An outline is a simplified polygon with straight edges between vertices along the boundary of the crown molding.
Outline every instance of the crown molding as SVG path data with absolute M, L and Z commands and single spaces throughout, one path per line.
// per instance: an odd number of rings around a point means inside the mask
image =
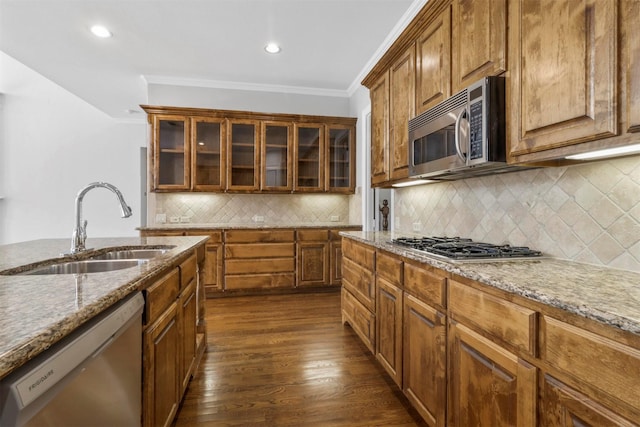
M 149 84 L 197 87 L 237 90 L 283 93 L 318 96 L 347 98 L 351 95 L 345 90 L 327 89 L 280 85 L 271 85 L 252 83 L 199 79 L 182 78 L 154 75 L 143 75 L 142 78 Z
M 347 91 L 350 97 L 354 94 L 361 84 L 362 81 L 409 24 L 430 0 L 414 0 L 408 9 L 393 28 L 379 47 L 350 85 Z

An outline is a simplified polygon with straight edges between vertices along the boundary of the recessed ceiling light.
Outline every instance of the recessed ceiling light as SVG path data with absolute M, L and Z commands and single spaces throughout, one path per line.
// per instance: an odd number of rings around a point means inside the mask
M 281 50 L 280 46 L 277 43 L 271 42 L 264 47 L 265 51 L 271 54 L 275 54 L 280 52 Z
M 93 34 L 98 37 L 103 38 L 108 38 L 112 36 L 112 33 L 105 27 L 101 25 L 93 25 L 90 30 Z

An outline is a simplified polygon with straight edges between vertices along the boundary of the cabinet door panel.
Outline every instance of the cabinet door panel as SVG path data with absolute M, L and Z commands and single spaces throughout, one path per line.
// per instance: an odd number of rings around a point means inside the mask
M 190 152 L 188 119 L 183 116 L 155 115 L 153 119 L 153 160 L 154 190 L 177 191 L 190 189 Z
M 416 100 L 415 107 L 417 115 L 430 107 L 447 98 L 451 95 L 450 59 L 451 51 L 451 11 L 448 7 L 435 21 L 428 26 L 418 38 L 416 44 L 417 55 L 416 60 Z
M 630 427 L 636 425 L 621 417 L 549 375 L 544 375 L 541 397 L 541 427 L 547 427 Z
M 301 192 L 319 192 L 324 191 L 325 187 L 324 177 L 325 167 L 325 163 L 324 159 L 325 155 L 324 128 L 323 124 L 297 124 L 295 127 L 295 140 L 294 144 L 295 152 L 295 171 L 294 190 Z
M 390 73 L 390 123 L 389 140 L 390 180 L 396 180 L 408 177 L 408 121 L 415 116 L 415 47 L 413 44 L 391 68 Z
M 389 141 L 389 74 L 385 73 L 370 89 L 371 107 L 371 181 L 372 185 L 378 185 L 389 181 L 389 163 L 388 159 Z
M 355 127 L 351 126 L 345 126 L 331 125 L 327 127 L 328 147 L 328 169 L 325 175 L 327 180 L 326 187 L 329 192 L 334 193 L 353 193 L 355 189 Z
M 506 0 L 454 0 L 453 5 L 452 58 L 452 92 L 456 93 L 483 77 L 498 75 L 506 71 L 506 29 L 507 9 Z
M 297 244 L 298 268 L 298 286 L 313 285 L 320 286 L 329 284 L 329 242 L 301 242 Z
M 511 98 L 515 104 L 512 109 L 512 154 L 519 155 L 611 136 L 617 133 L 616 101 L 617 91 L 616 61 L 617 19 L 616 3 L 608 0 L 563 1 L 549 0 L 533 1 L 519 0 L 513 2 L 511 27 L 513 31 L 512 45 L 514 50 L 511 56 L 513 60 Z
M 234 120 L 229 122 L 229 131 L 227 156 L 229 157 L 228 165 L 227 190 L 251 191 L 258 190 L 259 172 L 259 122 L 247 120 Z
M 377 294 L 376 309 L 377 324 L 376 337 L 376 357 L 398 386 L 402 388 L 402 313 L 403 307 L 402 290 L 380 277 L 376 279 Z
M 445 425 L 446 391 L 446 316 L 414 297 L 405 293 L 404 298 L 403 316 L 404 320 L 403 341 L 403 392 L 431 427 L 441 427 Z
M 181 370 L 180 399 L 183 396 L 189 383 L 194 367 L 196 351 L 196 334 L 197 312 L 197 302 L 195 289 L 196 283 L 194 279 L 184 290 L 181 295 L 179 301 L 180 316 L 179 320 L 181 336 Z
M 536 368 L 521 360 L 515 355 L 464 326 L 455 322 L 451 322 L 450 330 L 452 341 L 450 396 L 450 426 L 535 426 L 536 416 Z
M 627 118 L 628 132 L 640 132 L 640 33 L 637 26 L 640 21 L 640 2 L 628 0 L 621 2 L 623 8 L 622 15 L 625 25 L 624 36 L 625 46 L 623 47 L 627 62 L 626 76 L 627 110 Z
M 191 147 L 193 154 L 193 162 L 191 170 L 193 187 L 195 190 L 208 191 L 218 191 L 224 189 L 225 185 L 226 157 L 226 122 L 222 119 L 200 118 L 193 118 L 191 121 L 191 134 L 192 140 Z
M 272 122 L 262 122 L 262 129 L 261 177 L 261 184 L 262 190 L 273 191 L 292 191 L 292 179 L 291 162 L 293 157 L 292 146 L 292 131 L 293 127 L 290 123 Z

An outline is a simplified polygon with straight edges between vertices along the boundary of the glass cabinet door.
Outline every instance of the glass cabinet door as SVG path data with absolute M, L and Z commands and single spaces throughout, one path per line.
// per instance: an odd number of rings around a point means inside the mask
M 259 167 L 258 159 L 259 155 L 258 144 L 259 122 L 246 120 L 231 120 L 229 123 L 229 147 L 227 151 L 228 158 L 228 172 L 227 189 L 232 190 L 249 191 L 258 189 Z
M 262 170 L 262 190 L 273 191 L 292 191 L 291 157 L 292 124 L 280 122 L 263 122 L 262 129 L 262 156 L 261 160 Z
M 339 192 L 352 193 L 355 188 L 355 177 L 353 164 L 355 166 L 355 151 L 353 146 L 355 130 L 353 126 L 330 126 L 328 130 L 328 178 L 327 187 L 330 192 Z
M 295 188 L 296 191 L 324 191 L 324 126 L 320 124 L 298 124 L 295 130 L 295 149 L 296 153 Z
M 225 156 L 226 128 L 224 119 L 198 118 L 193 118 L 191 130 L 192 142 L 192 151 L 194 155 L 192 171 L 192 180 L 194 189 L 204 191 L 215 191 L 224 189 L 225 179 Z
M 190 162 L 188 117 L 180 116 L 168 116 L 158 115 L 153 117 L 154 164 L 153 166 L 155 190 L 188 190 L 190 186 Z

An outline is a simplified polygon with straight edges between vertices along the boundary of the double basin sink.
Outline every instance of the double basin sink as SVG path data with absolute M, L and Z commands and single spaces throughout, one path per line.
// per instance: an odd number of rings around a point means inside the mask
M 116 249 L 101 253 L 84 260 L 79 260 L 59 262 L 36 267 L 11 274 L 28 275 L 48 275 L 71 274 L 81 274 L 107 272 L 129 268 L 141 265 L 147 262 L 151 259 L 163 254 L 172 249 L 174 247 L 150 248 L 144 248 L 124 249 Z

